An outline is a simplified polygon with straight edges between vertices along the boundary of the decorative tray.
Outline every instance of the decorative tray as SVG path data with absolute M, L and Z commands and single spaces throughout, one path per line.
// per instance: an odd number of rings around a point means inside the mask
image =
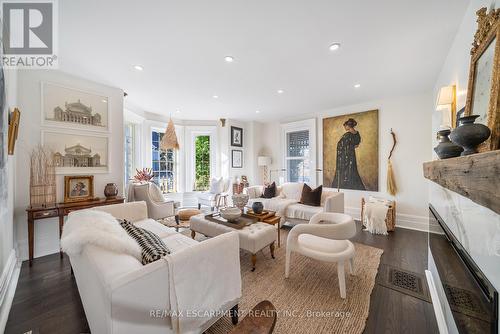
M 221 224 L 225 226 L 230 227 L 236 229 L 241 229 L 245 227 L 254 223 L 258 222 L 259 220 L 258 218 L 243 214 L 234 222 L 231 222 L 223 218 L 220 214 L 221 213 L 215 213 L 204 216 L 206 220 Z

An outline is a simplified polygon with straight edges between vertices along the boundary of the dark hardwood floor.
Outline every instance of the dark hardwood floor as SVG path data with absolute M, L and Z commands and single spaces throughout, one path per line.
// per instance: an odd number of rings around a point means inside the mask
M 59 254 L 55 254 L 35 259 L 31 268 L 26 261 L 22 265 L 20 277 L 6 328 L 6 333 L 23 334 L 32 330 L 32 334 L 45 333 L 90 333 L 74 278 L 70 273 L 69 261 L 67 257 L 60 259 Z M 371 296 L 370 311 L 366 325 L 365 333 L 374 333 L 378 334 L 387 333 L 439 333 L 433 311 L 432 304 L 422 300 L 386 287 L 376 283 Z M 366 232 L 359 231 L 353 241 L 384 249 L 379 270 L 379 277 L 382 266 L 387 265 L 422 274 L 427 267 L 427 233 L 402 229 L 398 229 L 388 236 L 373 235 Z

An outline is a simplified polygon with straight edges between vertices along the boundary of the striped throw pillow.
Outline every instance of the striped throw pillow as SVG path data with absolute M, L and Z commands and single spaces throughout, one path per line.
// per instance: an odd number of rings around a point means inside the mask
M 171 253 L 169 249 L 161 239 L 155 234 L 145 229 L 136 226 L 132 223 L 126 220 L 118 219 L 118 221 L 120 224 L 131 237 L 135 239 L 141 248 L 142 264 L 145 265 L 158 260 L 164 256 Z

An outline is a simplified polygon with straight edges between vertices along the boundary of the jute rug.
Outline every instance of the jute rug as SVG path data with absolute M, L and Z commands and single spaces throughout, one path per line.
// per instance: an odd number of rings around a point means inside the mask
M 242 298 L 239 304 L 240 320 L 258 303 L 263 300 L 269 300 L 274 304 L 277 310 L 277 320 L 274 333 L 347 333 L 354 334 L 363 332 L 369 311 L 370 297 L 374 284 L 383 250 L 356 243 L 356 254 L 354 263 L 354 275 L 346 275 L 347 298 L 343 301 L 340 297 L 336 264 L 321 262 L 293 253 L 289 280 L 284 278 L 286 242 L 274 251 L 276 259 L 271 259 L 269 247 L 257 254 L 257 264 L 255 272 L 251 272 L 251 265 L 250 254 L 242 251 L 241 256 L 242 285 L 243 289 Z M 223 317 L 210 328 L 206 333 L 211 334 L 224 334 L 234 329 L 229 317 Z M 287 233 L 283 228 L 282 240 L 286 241 Z

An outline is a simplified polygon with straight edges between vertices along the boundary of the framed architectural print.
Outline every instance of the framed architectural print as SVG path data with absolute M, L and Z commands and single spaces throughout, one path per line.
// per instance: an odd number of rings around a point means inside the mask
M 72 88 L 62 86 L 54 83 L 42 82 L 41 85 L 42 125 L 93 131 L 106 132 L 110 129 L 109 122 L 109 111 L 108 107 L 109 101 L 108 97 L 95 93 L 87 92 Z
M 232 168 L 242 168 L 243 166 L 243 151 L 241 150 L 232 150 Z
M 465 116 L 478 115 L 476 122 L 487 126 L 491 131 L 491 135 L 489 139 L 479 146 L 479 151 L 486 151 L 500 149 L 500 99 L 499 95 L 500 87 L 500 46 L 497 41 L 500 37 L 500 9 L 492 9 L 488 12 L 486 6 L 476 12 L 477 16 L 478 28 L 474 36 L 474 41 L 472 45 L 468 87 L 466 105 Z
M 238 147 L 243 147 L 243 129 L 238 127 L 231 126 L 231 146 Z
M 44 130 L 42 133 L 42 144 L 53 153 L 56 174 L 70 174 L 93 173 L 105 173 L 109 172 L 109 138 L 104 135 L 71 132 L 67 132 L 60 130 Z

